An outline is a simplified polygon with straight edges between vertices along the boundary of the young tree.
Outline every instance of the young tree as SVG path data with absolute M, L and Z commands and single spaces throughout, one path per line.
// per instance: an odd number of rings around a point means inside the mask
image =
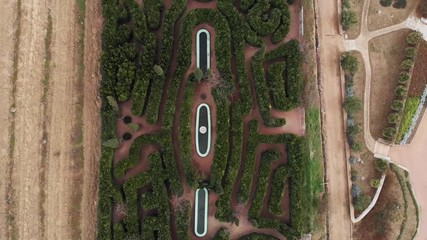
M 401 64 L 402 69 L 408 70 L 412 68 L 414 64 L 414 62 L 413 61 L 409 59 L 405 59 Z
M 407 92 L 407 88 L 401 85 L 397 86 L 394 92 L 395 94 L 395 96 L 399 97 L 403 97 Z
M 407 3 L 406 0 L 396 0 L 394 4 L 393 3 L 393 7 L 400 9 L 406 8 Z
M 153 65 L 155 66 L 153 67 L 155 72 L 158 76 L 162 76 L 162 77 L 164 76 L 164 72 L 161 66 L 157 65 Z
M 399 75 L 398 82 L 402 84 L 405 84 L 410 78 L 410 76 L 408 72 L 406 71 L 402 71 Z
M 114 139 L 110 139 L 104 142 L 103 141 L 103 146 L 110 148 L 114 148 L 114 149 L 118 147 L 120 143 L 120 141 L 116 138 L 112 138 Z
M 384 7 L 387 7 L 391 6 L 392 2 L 392 0 L 380 0 L 380 4 Z
M 399 111 L 399 112 L 403 110 L 404 106 L 403 101 L 399 100 L 394 100 L 391 105 L 391 109 L 395 111 Z
M 380 183 L 380 179 L 371 179 L 370 182 L 370 186 L 373 188 L 377 189 L 379 187 Z
M 399 114 L 395 112 L 391 113 L 388 116 L 388 122 L 391 124 L 397 124 L 400 120 L 400 114 Z
M 369 205 L 371 202 L 371 197 L 368 195 L 367 195 L 364 194 L 359 197 L 354 199 L 353 203 L 356 211 L 362 211 L 366 209 Z
M 380 159 L 376 159 L 376 163 L 375 161 L 376 166 L 376 170 L 381 173 L 385 173 L 388 169 L 389 164 L 388 163 L 387 161 Z
M 416 51 L 415 47 L 407 47 L 405 50 L 405 57 L 408 59 L 414 60 L 416 55 Z
M 421 38 L 422 34 L 419 32 L 414 31 L 414 32 L 409 33 L 406 38 L 407 42 L 410 44 L 414 45 L 418 43 Z
M 107 100 L 109 104 L 116 113 L 120 112 L 119 111 L 119 107 L 117 102 L 116 99 L 111 96 L 107 96 Z
M 196 68 L 194 71 L 194 75 L 197 81 L 200 82 L 201 82 L 202 78 L 203 80 L 204 75 L 203 71 L 199 68 Z
M 357 58 L 352 53 L 348 52 L 345 52 L 341 58 L 341 65 L 344 70 L 352 75 L 353 75 L 357 72 L 359 63 Z
M 354 97 L 346 97 L 344 104 L 344 108 L 348 114 L 352 115 L 353 114 L 358 112 L 362 110 L 362 103 L 358 98 L 353 96 Z
M 383 135 L 385 138 L 390 139 L 394 138 L 394 137 L 396 133 L 396 129 L 393 127 L 388 127 L 383 130 Z
M 345 31 L 349 30 L 353 25 L 357 23 L 357 17 L 356 13 L 350 10 L 351 9 L 344 8 L 341 15 L 341 20 L 342 26 Z

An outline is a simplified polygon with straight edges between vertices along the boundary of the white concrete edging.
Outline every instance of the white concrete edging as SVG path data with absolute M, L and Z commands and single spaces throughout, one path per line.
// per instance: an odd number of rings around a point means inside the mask
M 205 157 L 209 154 L 211 145 L 211 122 L 210 107 L 205 103 L 203 103 L 199 105 L 197 109 L 196 120 L 196 127 L 195 131 L 196 137 L 196 148 L 197 154 L 201 157 Z M 202 107 L 206 107 L 207 109 L 208 126 L 206 126 L 207 128 L 208 139 L 207 148 L 205 153 L 201 153 L 200 151 L 199 142 L 199 124 L 200 110 Z
M 204 237 L 207 233 L 208 225 L 207 227 L 208 215 L 208 199 L 209 195 L 208 194 L 208 190 L 205 188 L 202 189 L 197 189 L 195 193 L 195 217 L 194 228 L 194 232 L 197 237 Z M 205 206 L 204 223 L 204 232 L 202 233 L 198 233 L 197 229 L 198 217 L 198 192 L 201 190 L 203 190 L 204 191 L 206 195 L 205 200 Z
M 200 49 L 199 44 L 200 46 L 200 40 L 199 40 L 201 32 L 202 33 L 206 33 L 207 35 L 207 69 L 210 69 L 210 34 L 208 30 L 204 29 L 199 29 L 196 36 L 196 46 L 197 52 L 196 50 L 197 64 L 197 68 L 200 68 Z

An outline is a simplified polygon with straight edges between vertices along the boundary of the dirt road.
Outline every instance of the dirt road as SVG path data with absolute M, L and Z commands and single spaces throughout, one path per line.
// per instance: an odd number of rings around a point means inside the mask
M 345 142 L 343 119 L 342 96 L 339 61 L 339 54 L 344 50 L 343 41 L 343 37 L 339 34 L 338 23 L 338 9 L 336 0 L 327 0 L 327 2 L 323 1 L 317 1 L 318 30 L 320 49 L 320 65 L 323 108 L 324 117 L 323 122 L 323 133 L 325 137 L 325 150 L 327 173 L 328 202 L 329 214 L 328 218 L 329 234 L 329 239 L 334 240 L 351 239 L 351 222 L 349 210 L 348 193 L 348 178 L 346 165 Z
M 87 14 L 91 20 L 85 31 L 87 37 L 85 44 L 92 47 L 85 54 L 88 67 L 83 73 L 83 48 L 81 34 L 84 30 L 78 18 L 78 8 L 75 1 L 45 0 L 23 1 L 11 1 L 1 0 L 0 18 L 2 34 L 0 40 L 2 57 L 0 61 L 0 105 L 2 123 L 0 129 L 3 134 L 0 138 L 0 176 L 2 180 L 0 186 L 0 239 L 94 239 L 94 227 L 96 219 L 96 205 L 94 201 L 97 193 L 97 158 L 99 151 L 98 133 L 99 127 L 97 98 L 99 45 L 100 13 L 97 1 L 87 1 Z M 86 79 L 89 81 L 87 91 L 83 84 Z M 83 117 L 93 116 L 90 121 L 83 121 Z M 92 175 L 83 176 L 83 169 Z M 11 113 L 11 109 L 15 109 L 16 113 Z M 85 203 L 81 203 L 84 194 Z M 87 218 L 83 224 L 82 218 Z

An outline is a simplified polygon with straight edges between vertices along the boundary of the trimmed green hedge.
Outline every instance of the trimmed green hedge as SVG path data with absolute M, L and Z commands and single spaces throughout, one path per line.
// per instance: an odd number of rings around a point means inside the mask
M 284 62 L 278 62 L 270 65 L 268 71 L 268 82 L 269 88 L 272 94 L 273 100 L 273 105 L 275 109 L 282 111 L 286 111 L 286 103 L 287 105 L 285 90 L 285 80 L 282 75 L 285 69 L 286 65 Z
M 264 200 L 266 196 L 268 188 L 268 181 L 272 163 L 278 160 L 279 156 L 278 152 L 273 150 L 268 150 L 264 152 L 263 151 L 261 159 L 260 168 L 258 172 L 258 176 L 257 185 L 250 209 L 249 210 L 248 215 L 249 219 L 256 219 L 261 213 L 262 208 Z M 274 189 L 272 187 L 272 192 Z
M 189 231 L 188 229 L 190 225 L 191 213 L 191 207 L 190 203 L 191 202 L 185 201 L 180 208 L 175 210 L 175 215 L 177 227 L 177 235 L 179 240 L 191 240 L 190 236 Z
M 271 191 L 270 199 L 269 199 L 268 203 L 268 207 L 271 213 L 275 215 L 279 216 L 283 214 L 283 210 L 281 207 L 282 197 L 283 199 L 284 193 L 285 185 L 289 176 L 290 176 L 290 171 L 288 167 L 286 166 L 281 166 L 276 169 L 272 178 Z
M 162 14 L 163 6 L 163 1 L 157 0 L 145 0 L 143 5 L 144 7 L 144 11 L 146 12 L 147 20 L 148 27 L 152 30 L 157 30 L 160 26 Z

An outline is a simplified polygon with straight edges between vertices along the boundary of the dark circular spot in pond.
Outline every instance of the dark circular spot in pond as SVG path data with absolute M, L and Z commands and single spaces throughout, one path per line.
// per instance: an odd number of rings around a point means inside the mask
M 204 101 L 206 99 L 206 95 L 205 94 L 201 94 L 201 97 Z
M 125 140 L 130 140 L 132 138 L 132 134 L 128 132 L 127 132 L 125 133 L 124 133 L 122 137 L 124 141 Z
M 131 123 L 132 122 L 132 118 L 129 116 L 125 116 L 123 119 L 124 123 L 127 124 Z

